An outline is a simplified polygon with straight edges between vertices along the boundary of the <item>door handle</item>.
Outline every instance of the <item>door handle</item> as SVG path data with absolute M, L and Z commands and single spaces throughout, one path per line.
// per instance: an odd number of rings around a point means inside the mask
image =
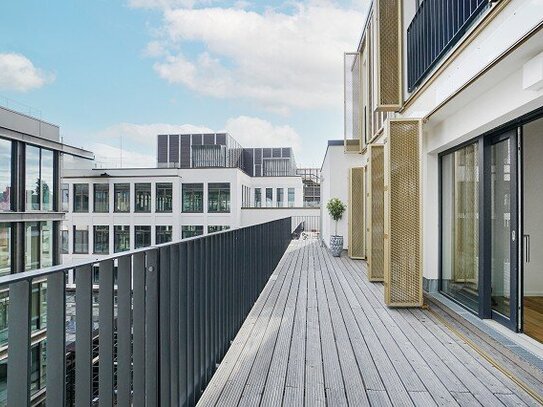
M 524 236 L 524 243 L 525 251 L 524 249 L 525 255 L 525 261 L 526 263 L 530 263 L 531 254 L 531 250 L 530 245 L 531 247 L 530 235 L 526 234 Z

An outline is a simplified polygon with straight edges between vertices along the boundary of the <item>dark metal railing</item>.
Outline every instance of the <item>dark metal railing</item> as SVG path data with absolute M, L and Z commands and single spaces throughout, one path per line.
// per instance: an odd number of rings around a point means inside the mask
M 413 91 L 421 82 L 448 50 L 455 45 L 464 34 L 470 25 L 489 5 L 489 0 L 423 0 L 407 30 L 408 91 Z
M 195 404 L 250 310 L 287 248 L 291 239 L 291 217 L 266 223 L 212 234 L 113 256 L 99 261 L 67 266 L 59 266 L 0 277 L 0 289 L 9 287 L 9 302 L 7 402 L 9 406 L 29 406 L 31 390 L 30 376 L 31 362 L 31 290 L 33 281 L 47 279 L 47 295 L 46 404 L 55 407 L 66 405 L 89 406 L 96 404 L 103 406 L 171 406 Z M 75 343 L 66 345 L 66 274 L 75 271 L 76 290 L 75 294 L 76 326 Z M 99 268 L 99 291 L 98 295 L 99 327 L 98 349 L 92 322 L 93 292 L 93 268 L 97 263 Z M 67 376 L 67 370 L 76 372 Z

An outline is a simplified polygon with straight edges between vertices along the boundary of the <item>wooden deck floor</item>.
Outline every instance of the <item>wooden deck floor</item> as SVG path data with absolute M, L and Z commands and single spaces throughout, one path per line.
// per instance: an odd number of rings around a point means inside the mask
M 364 262 L 351 260 L 346 257 L 333 258 L 314 241 L 293 241 L 253 308 L 200 400 L 198 406 L 325 406 L 372 406 L 483 405 L 488 406 L 539 405 L 514 383 L 424 310 L 389 309 L 383 305 L 383 286 L 367 282 Z

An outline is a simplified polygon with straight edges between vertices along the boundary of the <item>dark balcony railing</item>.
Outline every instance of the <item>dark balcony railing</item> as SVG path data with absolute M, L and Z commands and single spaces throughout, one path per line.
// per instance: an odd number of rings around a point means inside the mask
M 194 405 L 208 382 L 257 298 L 289 245 L 292 230 L 291 217 L 267 223 L 203 236 L 114 256 L 99 261 L 14 274 L 0 278 L 0 289 L 9 288 L 9 302 L 7 400 L 8 406 L 29 406 L 31 391 L 30 375 L 31 361 L 31 305 L 32 283 L 38 280 L 47 282 L 46 406 L 78 405 L 161 406 Z M 66 274 L 75 271 L 75 314 L 76 323 L 75 341 L 66 345 Z M 99 329 L 93 329 L 92 319 L 93 299 L 93 268 L 99 266 L 99 290 L 98 297 Z
M 408 91 L 413 91 L 421 82 L 448 50 L 455 45 L 464 34 L 469 26 L 489 5 L 489 0 L 423 0 L 407 30 Z

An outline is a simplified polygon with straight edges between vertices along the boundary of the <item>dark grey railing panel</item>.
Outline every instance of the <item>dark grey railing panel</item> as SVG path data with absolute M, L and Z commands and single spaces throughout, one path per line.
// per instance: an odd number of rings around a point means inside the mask
M 65 277 L 64 273 L 56 273 L 47 277 L 47 342 L 46 369 L 46 387 L 48 391 L 46 402 L 47 407 L 65 406 L 65 402 L 66 386 L 65 387 L 66 375 L 66 347 L 65 345 L 66 333 L 65 321 L 66 313 Z
M 75 349 L 76 353 L 75 360 L 75 401 L 76 407 L 90 407 L 92 400 L 92 267 L 88 265 L 75 269 L 76 293 L 76 336 Z
M 30 406 L 30 339 L 31 325 L 30 321 L 31 303 L 31 281 L 22 281 L 11 285 L 10 287 L 9 322 L 10 320 L 8 343 L 9 348 L 8 369 L 7 398 L 7 402 L 9 406 Z
M 26 406 L 33 402 L 30 390 L 31 352 L 31 285 L 48 281 L 47 379 L 46 400 L 48 406 L 70 405 L 89 407 L 94 405 L 175 406 L 191 406 L 195 405 L 248 313 L 290 242 L 291 220 L 287 218 L 265 224 L 222 232 L 131 252 L 125 252 L 99 260 L 68 266 L 60 266 L 0 277 L 0 289 L 10 289 L 10 311 L 8 377 L 8 405 Z M 75 336 L 69 335 L 70 343 L 66 344 L 67 327 L 66 320 L 67 306 L 67 291 L 74 288 L 66 286 L 66 276 L 73 270 L 75 278 L 75 302 Z M 93 287 L 93 276 L 95 268 L 99 270 L 98 285 Z M 98 322 L 92 318 L 96 306 L 98 313 Z
M 146 304 L 145 287 L 145 257 L 144 253 L 140 253 L 133 256 L 132 262 L 133 274 L 133 348 L 133 403 L 134 407 L 141 407 L 145 406 L 145 326 L 146 322 L 145 313 Z
M 99 379 L 99 403 L 100 407 L 108 407 L 113 405 L 113 393 L 114 382 L 113 378 L 114 358 L 113 350 L 114 322 L 114 273 L 113 260 L 108 260 L 100 263 L 99 270 Z
M 132 325 L 131 321 L 132 315 L 132 301 L 131 256 L 125 256 L 118 259 L 117 282 L 117 295 L 118 299 L 117 322 L 117 404 L 120 406 L 127 406 L 131 405 L 132 361 Z

